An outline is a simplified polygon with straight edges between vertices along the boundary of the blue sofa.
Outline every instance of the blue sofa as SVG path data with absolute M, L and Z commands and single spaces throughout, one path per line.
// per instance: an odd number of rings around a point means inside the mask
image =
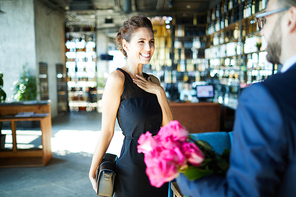
M 199 140 L 203 140 L 209 143 L 217 153 L 222 154 L 224 150 L 224 148 L 231 149 L 232 143 L 232 132 L 208 132 L 206 133 L 193 133 L 189 134 L 191 135 L 199 139 Z M 171 189 L 171 183 L 170 181 L 169 186 L 168 197 L 173 197 L 173 192 Z M 174 182 L 175 180 L 171 181 Z

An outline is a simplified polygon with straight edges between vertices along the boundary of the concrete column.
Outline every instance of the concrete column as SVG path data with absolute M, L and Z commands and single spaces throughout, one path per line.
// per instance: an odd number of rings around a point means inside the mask
M 101 54 L 107 54 L 108 52 L 108 40 L 109 40 L 107 36 L 104 32 L 97 31 L 96 39 L 96 43 L 97 57 L 97 76 L 104 76 L 105 73 L 108 73 L 109 69 L 108 68 L 108 61 L 104 60 L 101 60 L 100 57 Z
M 48 75 L 48 88 L 49 98 L 51 101 L 51 113 L 53 117 L 58 114 L 57 89 L 56 64 L 63 64 L 65 67 L 65 44 L 64 15 L 60 12 L 47 7 L 39 1 L 35 0 L 35 32 L 36 54 L 36 70 L 39 75 L 39 63 L 43 62 L 47 63 Z
M 51 101 L 51 112 L 53 117 L 57 115 L 57 95 L 56 72 L 56 64 L 59 63 L 65 64 L 64 17 L 59 11 L 48 8 L 41 3 L 41 1 L 33 0 L 14 0 L 12 1 L 1 1 L 1 10 L 5 12 L 4 14 L 0 13 L 0 69 L 4 75 L 4 88 L 3 88 L 7 95 L 7 102 L 12 101 L 12 96 L 15 92 L 13 89 L 13 82 L 20 79 L 23 65 L 27 64 L 27 67 L 32 75 L 35 75 L 38 80 L 39 74 L 39 62 L 44 62 L 48 64 L 48 74 L 49 98 Z
M 34 19 L 34 5 L 33 0 L 15 0 L 11 1 L 1 1 L 1 10 L 6 13 L 0 14 L 0 69 L 4 75 L 4 86 L 3 88 L 7 95 L 6 101 L 11 101 L 11 98 L 15 91 L 11 89 L 13 88 L 13 82 L 20 79 L 21 74 L 23 65 L 27 64 L 27 68 L 29 69 L 31 74 L 36 74 L 37 78 L 36 67 L 35 38 Z

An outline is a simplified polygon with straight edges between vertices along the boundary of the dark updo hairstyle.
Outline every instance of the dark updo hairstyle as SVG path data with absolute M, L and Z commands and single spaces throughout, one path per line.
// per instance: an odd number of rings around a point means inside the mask
M 144 27 L 150 29 L 152 32 L 153 34 L 153 29 L 151 21 L 146 17 L 142 15 L 137 15 L 139 16 L 134 16 L 132 17 L 128 20 L 124 22 L 122 27 L 120 28 L 118 33 L 117 34 L 116 40 L 118 47 L 118 48 L 123 54 L 123 55 L 127 57 L 127 54 L 125 50 L 123 49 L 122 44 L 122 40 L 124 39 L 128 42 L 130 42 L 132 35 L 132 34 L 140 28 Z

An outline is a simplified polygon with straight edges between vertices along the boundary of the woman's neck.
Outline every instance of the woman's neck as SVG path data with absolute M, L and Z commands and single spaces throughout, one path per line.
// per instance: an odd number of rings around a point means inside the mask
M 143 76 L 143 64 L 134 65 L 130 64 L 127 63 L 123 68 L 127 72 L 133 77 L 137 77 L 135 76 L 137 75 Z

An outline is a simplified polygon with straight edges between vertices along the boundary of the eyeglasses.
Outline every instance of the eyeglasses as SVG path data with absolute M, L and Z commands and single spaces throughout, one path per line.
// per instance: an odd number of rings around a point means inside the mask
M 284 11 L 290 9 L 290 7 L 285 7 L 283 8 L 282 8 L 275 10 L 270 11 L 261 13 L 256 15 L 256 19 L 259 30 L 261 30 L 264 26 L 266 24 L 266 20 L 265 17 L 270 15 Z

